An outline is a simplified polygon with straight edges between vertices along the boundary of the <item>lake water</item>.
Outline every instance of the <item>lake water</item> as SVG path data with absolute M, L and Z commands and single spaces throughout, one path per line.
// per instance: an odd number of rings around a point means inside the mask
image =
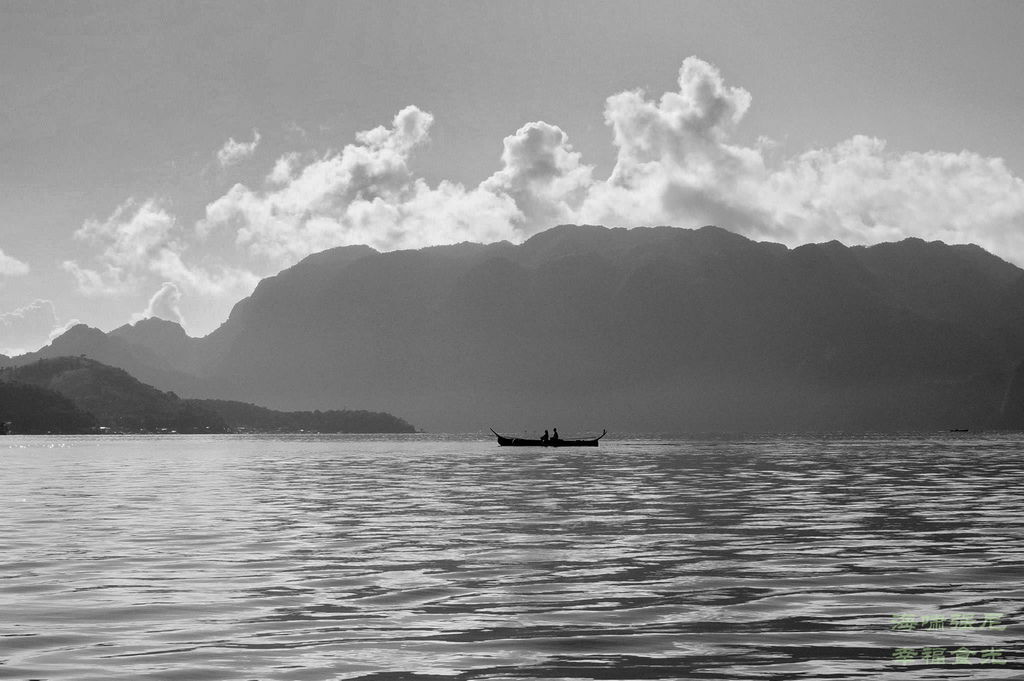
M 0 679 L 318 680 L 323 679 L 1023 679 L 1024 664 L 1024 436 L 965 434 L 914 437 L 615 440 L 610 436 L 596 449 L 513 449 L 473 437 L 0 437 Z

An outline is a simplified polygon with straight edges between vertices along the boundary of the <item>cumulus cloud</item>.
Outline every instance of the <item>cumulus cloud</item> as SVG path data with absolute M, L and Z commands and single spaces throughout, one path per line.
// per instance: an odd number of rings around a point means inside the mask
M 133 316 L 133 322 L 154 317 L 174 322 L 184 326 L 184 321 L 180 309 L 180 302 L 182 298 L 181 289 L 174 282 L 164 282 L 156 293 L 151 297 L 145 310 Z
M 1013 175 L 1001 159 L 984 157 L 970 152 L 914 152 L 898 154 L 887 151 L 885 140 L 858 135 L 831 148 L 810 151 L 789 160 L 769 175 L 763 189 L 772 222 L 762 231 L 768 236 L 778 236 L 782 228 L 792 233 L 791 241 L 803 242 L 836 239 L 849 243 L 874 243 L 912 236 L 962 243 L 972 242 L 1024 264 L 1024 180 Z
M 273 168 L 266 178 L 267 184 L 280 185 L 284 185 L 290 182 L 294 175 L 295 167 L 299 160 L 300 156 L 297 152 L 292 152 L 277 159 Z
M 38 299 L 28 305 L 0 315 L 0 354 L 17 355 L 36 350 L 47 343 L 51 334 L 59 325 L 52 301 Z
M 243 268 L 233 267 L 220 263 L 210 266 L 186 262 L 185 256 L 196 241 L 190 230 L 181 227 L 172 215 L 156 201 L 150 200 L 140 203 L 130 200 L 122 204 L 105 220 L 87 220 L 74 235 L 75 239 L 93 245 L 98 251 L 93 264 L 85 265 L 70 260 L 62 263 L 63 268 L 75 278 L 79 291 L 87 296 L 112 296 L 136 293 L 147 285 L 154 277 L 170 281 L 196 292 L 213 295 L 244 294 L 252 290 L 258 280 L 257 275 Z
M 261 139 L 260 133 L 255 128 L 253 131 L 253 138 L 251 142 L 238 142 L 231 136 L 218 151 L 217 158 L 220 165 L 223 168 L 233 165 L 253 155 Z
M 757 195 L 765 174 L 765 162 L 759 150 L 730 144 L 730 136 L 750 106 L 752 96 L 742 88 L 726 86 L 717 68 L 692 56 L 684 61 L 678 75 L 679 92 L 665 92 L 658 101 L 649 100 L 642 90 L 624 92 L 607 98 L 604 119 L 612 131 L 617 153 L 616 163 L 608 180 L 593 184 L 581 212 L 584 221 L 623 226 L 658 223 L 691 225 L 713 223 L 741 231 L 765 219 Z
M 339 245 L 363 243 L 382 249 L 413 247 L 471 239 L 500 239 L 510 237 L 522 216 L 512 197 L 483 188 L 468 190 L 460 184 L 443 181 L 435 188 L 413 175 L 408 164 L 413 151 L 427 142 L 434 116 L 411 105 L 398 112 L 390 127 L 382 126 L 356 134 L 356 142 L 345 146 L 341 152 L 318 157 L 299 169 L 296 155 L 280 158 L 271 173 L 267 187 L 255 190 L 239 183 L 207 207 L 198 231 L 205 235 L 224 230 L 234 233 L 236 245 L 275 267 L 284 265 L 312 252 Z
M 559 126 L 540 121 L 528 123 L 504 140 L 499 169 L 474 188 L 444 181 L 433 187 L 410 171 L 410 156 L 427 141 L 434 116 L 411 105 L 398 113 L 390 126 L 362 132 L 343 151 L 303 162 L 298 153 L 280 157 L 260 189 L 239 184 L 207 206 L 200 232 L 231 234 L 240 249 L 280 267 L 312 252 L 340 244 L 365 243 L 382 250 L 461 241 L 519 240 L 561 222 L 581 222 L 630 227 L 655 224 L 686 226 L 714 224 L 757 238 L 777 240 L 791 245 L 833 239 L 860 244 L 913 236 L 957 242 L 973 242 L 1024 263 L 1024 181 L 1012 174 L 1002 161 L 966 152 L 888 152 L 884 140 L 861 136 L 785 158 L 774 143 L 762 136 L 753 147 L 735 143 L 734 134 L 753 102 L 749 91 L 727 84 L 716 66 L 691 56 L 680 65 L 676 90 L 651 98 L 642 90 L 621 92 L 607 98 L 604 115 L 616 150 L 616 163 L 608 178 L 597 179 Z
M 285 155 L 276 162 L 263 188 L 254 189 L 238 183 L 206 208 L 205 219 L 199 224 L 199 233 L 229 232 L 239 247 L 270 265 L 281 267 L 313 252 L 339 245 L 363 243 L 385 250 L 467 241 L 518 240 L 550 225 L 575 219 L 592 182 L 592 167 L 583 163 L 562 129 L 543 122 L 528 123 L 504 140 L 500 169 L 475 188 L 444 180 L 433 187 L 410 171 L 411 154 L 428 142 L 434 116 L 412 105 L 398 112 L 389 128 L 382 126 L 356 134 L 356 142 L 301 166 L 298 154 Z
M 559 127 L 542 122 L 535 122 L 522 126 L 514 135 L 504 138 L 502 158 L 503 168 L 479 185 L 481 189 L 497 196 L 506 196 L 512 199 L 521 215 L 516 226 L 529 233 L 538 225 L 552 225 L 575 219 L 576 213 L 592 184 L 592 166 L 581 164 L 581 156 L 568 142 L 568 136 Z
M 616 166 L 606 182 L 593 183 L 579 217 L 584 221 L 624 226 L 640 224 L 717 224 L 752 237 L 776 240 L 790 245 L 835 239 L 851 244 L 868 244 L 914 236 L 960 243 L 972 242 L 1024 264 L 1024 180 L 1013 175 L 1002 161 L 968 152 L 888 152 L 885 140 L 859 135 L 828 148 L 811 150 L 770 165 L 765 158 L 773 143 L 762 139 L 755 148 L 731 144 L 731 134 L 751 104 L 747 91 L 726 86 L 718 69 L 692 56 L 685 61 L 679 75 L 679 93 L 666 93 L 655 103 L 638 90 L 609 97 L 604 114 L 618 149 Z
M 13 257 L 6 255 L 0 248 L 0 277 L 6 276 L 10 277 L 15 276 L 23 276 L 31 270 L 27 264 Z
M 626 227 L 661 224 L 692 227 L 713 223 L 751 237 L 793 244 L 837 239 L 853 245 L 912 237 L 974 243 L 1024 265 L 1024 182 L 1001 161 L 969 152 L 894 152 L 880 139 L 860 134 L 831 146 L 789 155 L 763 136 L 753 146 L 736 142 L 736 132 L 754 101 L 747 89 L 728 84 L 715 66 L 694 56 L 683 60 L 674 90 L 653 97 L 639 89 L 613 94 L 605 102 L 604 117 L 617 155 L 609 177 L 597 178 L 562 128 L 544 121 L 527 122 L 495 148 L 496 171 L 474 187 L 444 180 L 432 185 L 413 171 L 412 157 L 429 142 L 434 116 L 414 106 L 406 106 L 387 124 L 361 132 L 340 150 L 319 154 L 307 151 L 283 154 L 267 172 L 261 185 L 237 184 L 207 205 L 202 220 L 185 228 L 158 201 L 126 202 L 106 220 L 87 221 L 75 236 L 98 249 L 93 262 L 65 261 L 64 266 L 85 294 L 114 295 L 163 284 L 147 310 L 175 316 L 183 292 L 221 297 L 250 292 L 260 275 L 271 274 L 313 252 L 340 245 L 367 244 L 381 250 L 471 241 L 521 240 L 558 223 L 592 223 Z M 229 141 L 217 156 L 225 166 L 253 152 L 261 139 L 254 129 L 252 142 Z M 16 261 L 5 266 L 14 274 L 28 267 Z
M 138 283 L 138 273 L 147 269 L 150 263 L 174 251 L 178 246 L 174 238 L 175 219 L 153 200 L 139 205 L 130 200 L 117 207 L 106 221 L 88 220 L 73 234 L 76 240 L 86 242 L 101 249 L 96 268 L 83 267 L 73 261 L 65 261 L 62 266 L 75 277 L 81 292 L 87 295 L 105 295 L 121 293 L 135 288 Z

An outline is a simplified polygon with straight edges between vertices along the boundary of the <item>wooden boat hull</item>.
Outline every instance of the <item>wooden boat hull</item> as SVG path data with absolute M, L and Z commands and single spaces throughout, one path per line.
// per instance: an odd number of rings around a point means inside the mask
M 538 439 L 531 439 L 511 437 L 505 437 L 491 430 L 497 438 L 499 446 L 536 447 L 597 447 L 599 441 L 607 432 L 603 431 L 601 436 L 595 438 L 578 440 L 566 440 L 562 439 L 555 441 L 549 441 L 546 443 Z

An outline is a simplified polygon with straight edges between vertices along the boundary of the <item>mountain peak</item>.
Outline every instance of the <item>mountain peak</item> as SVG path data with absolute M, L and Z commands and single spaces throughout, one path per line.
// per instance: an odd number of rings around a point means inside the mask
M 73 336 L 80 336 L 101 334 L 105 333 L 96 327 L 92 327 L 84 323 L 80 323 L 72 326 L 65 331 L 59 338 L 70 335 Z
M 49 345 L 43 348 L 44 351 L 48 348 L 56 349 L 61 347 L 73 345 L 78 346 L 85 344 L 92 345 L 104 343 L 108 335 L 99 329 L 81 323 L 75 325 L 68 329 L 62 334 L 53 339 Z
M 157 339 L 166 340 L 171 339 L 178 340 L 188 338 L 187 334 L 179 323 L 158 317 L 149 317 L 133 323 L 126 324 L 111 331 L 110 335 L 126 338 L 131 342 L 137 342 L 141 339 Z
M 1024 319 L 1002 304 L 1013 281 L 1024 282 L 1024 273 L 1011 266 L 994 278 L 994 263 L 949 246 L 908 243 L 875 250 L 829 242 L 796 248 L 756 241 L 713 225 L 690 229 L 661 226 L 628 229 L 565 224 L 532 236 L 521 244 L 457 245 L 370 255 L 371 249 L 326 252 L 264 282 L 232 315 L 232 324 L 206 338 L 219 354 L 203 369 L 218 397 L 240 396 L 289 409 L 357 403 L 401 412 L 433 429 L 471 429 L 491 418 L 518 419 L 523 424 L 565 413 L 635 428 L 730 429 L 828 427 L 910 427 L 981 418 L 986 399 L 1004 394 L 1008 368 L 1021 357 L 1011 342 L 1015 328 L 1024 336 Z M 361 254 L 362 259 L 339 268 L 337 254 Z
M 915 240 L 865 247 L 832 242 L 793 247 L 753 240 L 714 226 L 684 229 L 663 226 L 628 229 L 563 224 L 519 244 L 459 245 L 380 253 L 363 246 L 321 252 L 260 283 L 252 295 L 238 304 L 228 322 L 204 339 L 191 339 L 175 324 L 154 319 L 117 329 L 90 357 L 136 372 L 160 358 L 190 381 L 186 390 L 169 381 L 177 375 L 150 371 L 146 381 L 165 389 L 230 399 L 239 397 L 288 410 L 357 405 L 399 411 L 434 430 L 479 428 L 494 417 L 526 426 L 572 416 L 579 426 L 645 430 L 872 429 L 939 427 L 947 423 L 985 423 L 1008 390 L 1024 336 L 1024 272 L 980 249 Z M 65 336 L 92 340 L 103 333 L 78 326 Z M 87 352 L 68 347 L 63 354 Z
M 336 247 L 308 255 L 297 263 L 293 268 L 313 265 L 328 264 L 339 266 L 343 266 L 361 258 L 379 254 L 378 251 L 367 245 L 351 245 Z

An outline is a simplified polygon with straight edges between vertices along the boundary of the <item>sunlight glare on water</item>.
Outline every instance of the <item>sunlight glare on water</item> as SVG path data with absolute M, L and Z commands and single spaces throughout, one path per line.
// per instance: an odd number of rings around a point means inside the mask
M 1015 435 L 941 435 L 932 437 L 768 438 L 745 440 L 603 440 L 598 450 L 498 448 L 492 439 L 417 435 L 405 437 L 8 437 L 0 440 L 4 482 L 0 494 L 0 679 L 248 679 L 467 678 L 899 679 L 1023 677 L 1021 622 L 1024 613 L 1024 451 Z M 973 612 L 975 626 L 895 628 L 898 615 L 945 619 Z M 920 659 L 925 647 L 945 649 L 945 661 Z M 1000 614 L 1002 629 L 981 625 L 986 614 Z M 952 650 L 967 648 L 973 656 L 955 665 Z M 902 663 L 896 650 L 917 651 Z

